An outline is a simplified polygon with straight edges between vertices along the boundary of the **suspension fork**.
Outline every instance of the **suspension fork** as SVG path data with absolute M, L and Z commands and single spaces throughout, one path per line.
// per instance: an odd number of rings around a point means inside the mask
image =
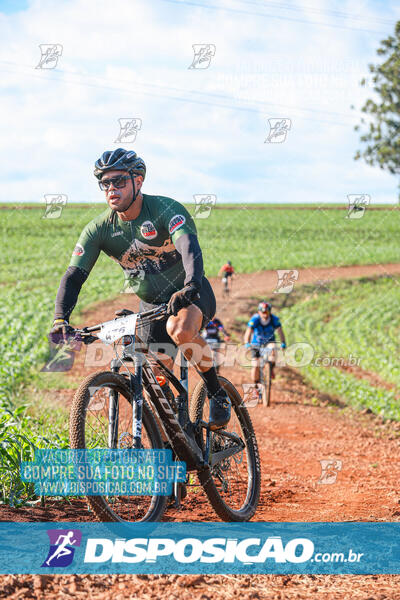
M 187 419 L 188 405 L 188 365 L 187 360 L 181 352 L 180 375 L 180 382 L 185 389 L 185 393 L 179 395 L 177 399 L 178 403 L 178 419 L 181 425 L 184 426 Z
M 108 448 L 117 448 L 118 444 L 118 434 L 119 412 L 119 408 L 118 393 L 114 390 L 109 390 L 109 404 L 108 427 Z M 119 373 L 120 367 L 120 362 L 114 359 L 111 363 L 111 371 L 114 373 Z
M 180 382 L 184 388 L 185 392 L 181 394 L 177 397 L 178 407 L 178 418 L 179 422 L 183 427 L 185 423 L 188 416 L 188 367 L 187 360 L 181 351 L 180 376 Z M 182 490 L 178 482 L 174 481 L 173 491 L 174 503 L 174 508 L 180 508 L 181 500 L 181 494 Z
M 132 401 L 132 426 L 133 448 L 139 449 L 143 446 L 141 442 L 142 434 L 143 404 L 142 381 L 142 373 L 143 355 L 138 353 L 133 356 L 134 370 L 134 374 L 130 373 L 130 381 L 129 379 Z M 108 442 L 110 448 L 117 448 L 118 444 L 119 405 L 118 394 L 115 390 L 110 390 L 109 395 L 109 417 Z M 118 374 L 122 365 L 121 360 L 115 359 L 111 361 L 111 371 Z
M 143 402 L 142 383 L 142 375 L 143 355 L 136 352 L 133 358 L 134 366 L 134 375 L 131 372 L 130 379 L 132 394 L 132 426 L 133 448 L 140 449 L 142 445 L 141 441 L 142 435 Z

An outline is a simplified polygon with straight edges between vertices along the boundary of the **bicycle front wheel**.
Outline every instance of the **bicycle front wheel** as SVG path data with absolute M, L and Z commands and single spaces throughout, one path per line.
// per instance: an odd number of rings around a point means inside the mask
M 261 484 L 261 471 L 260 460 L 256 438 L 249 414 L 238 392 L 231 382 L 219 375 L 219 383 L 227 393 L 232 403 L 232 413 L 230 421 L 224 430 L 211 432 L 211 446 L 210 461 L 213 454 L 231 448 L 240 441 L 242 449 L 203 472 L 199 472 L 198 476 L 210 502 L 218 516 L 225 521 L 249 521 L 254 515 L 258 506 Z M 209 421 L 209 402 L 207 395 L 205 383 L 200 380 L 193 392 L 190 405 L 190 417 L 192 421 Z M 201 428 L 197 442 L 204 452 L 207 432 L 205 428 Z M 224 436 L 224 432 L 236 434 L 235 437 Z
M 127 379 L 122 375 L 111 372 L 99 372 L 87 377 L 82 383 L 75 394 L 70 413 L 70 444 L 72 449 L 118 448 L 123 449 L 133 447 L 132 423 L 132 398 Z M 99 521 L 117 521 L 121 522 L 154 521 L 160 520 L 166 507 L 167 498 L 163 496 L 88 496 L 87 500 Z M 142 449 L 162 449 L 163 444 L 160 432 L 148 405 L 144 401 L 142 420 Z

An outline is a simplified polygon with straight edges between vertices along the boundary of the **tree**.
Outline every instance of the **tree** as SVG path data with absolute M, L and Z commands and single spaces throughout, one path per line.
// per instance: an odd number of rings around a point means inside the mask
M 400 20 L 395 27 L 395 34 L 382 41 L 377 51 L 378 55 L 384 57 L 384 63 L 375 65 L 369 63 L 368 67 L 372 75 L 373 88 L 377 96 L 376 100 L 368 99 L 361 111 L 371 116 L 371 120 L 367 123 L 363 117 L 360 123 L 368 129 L 360 136 L 360 141 L 367 144 L 363 151 L 358 150 L 354 157 L 356 161 L 363 157 L 368 165 L 377 165 L 382 169 L 386 170 L 393 174 L 400 174 Z M 365 86 L 367 80 L 363 79 L 360 84 Z M 361 126 L 357 125 L 355 129 L 360 130 Z

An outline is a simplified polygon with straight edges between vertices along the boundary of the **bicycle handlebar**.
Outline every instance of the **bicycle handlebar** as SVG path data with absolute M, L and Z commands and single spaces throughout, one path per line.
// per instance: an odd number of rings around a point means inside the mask
M 276 341 L 276 340 L 272 340 L 262 343 L 249 343 L 251 348 L 260 348 L 265 347 L 269 344 L 277 344 L 281 343 Z
M 150 323 L 151 321 L 161 319 L 168 315 L 167 306 L 165 303 L 147 311 L 143 311 L 142 313 L 136 313 L 141 322 L 144 324 Z M 76 333 L 86 339 L 82 339 L 88 344 L 98 339 L 97 337 L 89 335 L 101 330 L 102 324 L 98 324 L 90 327 L 85 327 L 81 329 L 75 329 Z M 129 315 L 123 315 L 115 318 L 116 323 L 119 319 L 124 318 Z

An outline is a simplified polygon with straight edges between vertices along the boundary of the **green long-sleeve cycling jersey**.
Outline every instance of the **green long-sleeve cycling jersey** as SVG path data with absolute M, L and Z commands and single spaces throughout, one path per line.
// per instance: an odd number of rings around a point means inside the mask
M 155 303 L 167 302 L 174 291 L 182 288 L 188 279 L 181 256 L 175 245 L 178 239 L 186 234 L 198 235 L 192 218 L 186 209 L 178 202 L 168 197 L 143 194 L 143 202 L 141 211 L 137 219 L 124 222 L 117 213 L 109 209 L 90 222 L 83 230 L 73 252 L 70 267 L 78 267 L 88 275 L 102 250 L 122 267 L 137 295 L 146 302 Z

